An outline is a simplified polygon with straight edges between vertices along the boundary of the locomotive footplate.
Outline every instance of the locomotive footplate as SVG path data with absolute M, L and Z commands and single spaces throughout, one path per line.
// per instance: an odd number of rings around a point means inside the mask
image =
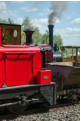
M 27 103 L 32 102 L 34 100 L 38 100 L 36 99 L 42 100 L 48 102 L 49 105 L 53 105 L 56 104 L 56 85 L 53 81 L 51 84 L 46 84 L 42 85 L 41 83 L 41 85 L 37 84 L 26 85 L 18 86 L 8 87 L 4 88 L 0 88 L 0 107 L 2 107 L 14 105 L 20 103 L 24 103 L 22 102 Z

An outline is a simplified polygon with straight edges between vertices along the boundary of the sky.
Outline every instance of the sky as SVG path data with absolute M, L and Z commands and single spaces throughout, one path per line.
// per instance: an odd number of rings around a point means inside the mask
M 9 1 L 4 2 L 6 1 L 0 1 L 0 19 L 5 19 L 6 21 L 9 17 L 10 18 L 15 21 L 15 23 L 23 25 L 22 24 L 22 23 L 25 17 L 29 17 L 31 21 L 31 22 L 34 26 L 39 27 L 40 32 L 43 34 L 48 30 L 48 18 L 51 11 L 50 9 L 52 4 L 53 4 L 53 2 L 47 1 L 48 2 L 40 1 L 42 2 L 36 1 L 37 2 L 33 1 L 29 1 L 31 2 L 26 1 L 22 2 L 24 1 L 16 1 L 18 2 L 13 1 L 13 2 L 11 1 L 7 2 Z M 80 45 L 80 2 L 78 1 L 70 1 L 66 3 L 68 4 L 68 5 L 67 9 L 66 9 L 61 17 L 62 18 L 57 18 L 56 22 L 54 24 L 54 34 L 56 35 L 60 35 L 63 41 L 63 44 L 66 45 Z

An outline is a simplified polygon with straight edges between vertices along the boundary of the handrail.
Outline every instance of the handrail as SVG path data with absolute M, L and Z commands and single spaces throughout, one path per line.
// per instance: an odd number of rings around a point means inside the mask
M 6 52 L 3 54 L 35 54 L 37 52 Z

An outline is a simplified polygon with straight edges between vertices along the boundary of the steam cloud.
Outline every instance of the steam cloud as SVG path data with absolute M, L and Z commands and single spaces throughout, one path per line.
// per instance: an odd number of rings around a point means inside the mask
M 64 12 L 67 8 L 68 6 L 67 2 L 61 1 L 59 1 L 55 2 L 57 1 L 53 2 L 52 3 L 50 10 L 51 12 L 48 19 L 48 23 L 51 24 L 55 23 L 56 21 L 56 19 L 60 19 Z

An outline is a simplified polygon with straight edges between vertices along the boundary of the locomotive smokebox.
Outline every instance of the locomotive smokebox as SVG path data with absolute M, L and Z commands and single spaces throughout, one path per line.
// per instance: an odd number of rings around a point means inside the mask
M 48 25 L 49 31 L 49 43 L 53 48 L 53 31 L 54 25 Z
M 24 31 L 26 35 L 26 45 L 28 45 L 32 44 L 32 35 L 34 31 L 26 29 L 25 31 L 24 29 Z

